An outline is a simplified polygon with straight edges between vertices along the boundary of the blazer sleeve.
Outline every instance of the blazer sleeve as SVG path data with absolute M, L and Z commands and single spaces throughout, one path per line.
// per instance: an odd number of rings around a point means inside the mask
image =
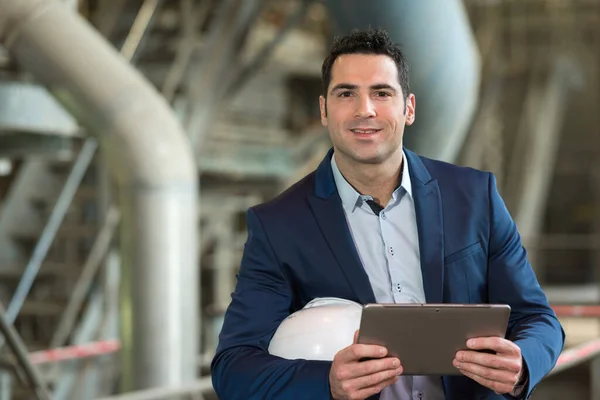
M 564 346 L 564 332 L 541 287 L 527 258 L 526 250 L 522 246 L 521 239 L 516 226 L 498 192 L 494 175 L 490 174 L 489 181 L 490 216 L 489 260 L 488 269 L 488 290 L 490 303 L 510 304 L 512 310 L 507 333 L 507 338 L 519 346 L 528 372 L 528 382 L 520 398 L 528 398 L 535 387 L 554 366 Z
M 282 320 L 288 316 L 292 308 L 293 292 L 288 281 L 282 272 L 277 259 L 257 214 L 252 208 L 247 213 L 248 238 L 245 246 L 235 291 L 232 296 L 232 300 L 226 312 L 217 350 L 211 364 L 211 370 L 213 386 L 220 400 L 251 399 L 330 399 L 329 376 L 331 361 L 286 360 L 269 354 L 267 349 L 271 339 Z

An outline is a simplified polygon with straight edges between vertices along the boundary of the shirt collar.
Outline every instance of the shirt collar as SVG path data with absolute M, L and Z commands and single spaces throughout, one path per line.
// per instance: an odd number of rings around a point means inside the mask
M 335 161 L 335 152 L 331 158 L 331 165 L 336 186 L 344 207 L 347 211 L 352 212 L 362 203 L 362 197 L 371 197 L 369 196 L 361 196 L 346 180 L 341 173 Z M 402 175 L 402 179 L 399 187 L 392 193 L 392 201 L 395 201 L 398 197 L 400 190 L 403 189 L 412 198 L 412 187 L 408 163 L 406 155 L 403 150 Z

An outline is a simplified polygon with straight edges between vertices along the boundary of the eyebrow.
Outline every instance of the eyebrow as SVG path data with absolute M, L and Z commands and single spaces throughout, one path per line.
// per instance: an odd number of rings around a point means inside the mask
M 353 90 L 358 88 L 358 86 L 353 84 L 343 83 L 341 83 L 336 85 L 331 89 L 331 93 L 333 93 L 340 90 Z
M 389 90 L 395 93 L 397 92 L 396 88 L 388 84 L 376 84 L 369 87 L 373 90 L 383 90 L 381 89 Z
M 333 93 L 340 90 L 353 90 L 358 89 L 358 85 L 346 83 L 341 83 L 336 85 L 331 89 L 331 93 Z M 380 90 L 384 89 L 389 90 L 395 93 L 397 92 L 396 88 L 388 84 L 382 83 L 378 83 L 380 84 L 375 84 L 370 86 L 371 91 L 372 90 Z

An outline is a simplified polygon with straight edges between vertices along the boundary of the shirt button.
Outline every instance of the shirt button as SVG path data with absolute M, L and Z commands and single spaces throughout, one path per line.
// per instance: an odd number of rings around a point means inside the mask
M 402 288 L 400 284 L 396 284 L 394 287 L 395 290 L 399 292 L 402 292 Z
M 386 216 L 385 212 L 381 212 L 380 215 L 383 220 L 387 219 L 386 218 Z
M 393 247 L 389 247 L 389 251 L 392 256 L 394 255 L 394 251 Z

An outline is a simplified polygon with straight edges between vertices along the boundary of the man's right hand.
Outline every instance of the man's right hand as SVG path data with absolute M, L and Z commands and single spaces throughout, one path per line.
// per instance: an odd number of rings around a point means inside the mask
M 365 399 L 380 392 L 384 388 L 396 382 L 402 371 L 402 367 L 398 358 L 392 357 L 387 357 L 387 349 L 382 346 L 357 344 L 358 330 L 354 336 L 354 343 L 336 354 L 329 375 L 329 381 L 332 398 L 336 400 L 344 400 Z M 366 358 L 370 360 L 364 361 L 359 361 Z

